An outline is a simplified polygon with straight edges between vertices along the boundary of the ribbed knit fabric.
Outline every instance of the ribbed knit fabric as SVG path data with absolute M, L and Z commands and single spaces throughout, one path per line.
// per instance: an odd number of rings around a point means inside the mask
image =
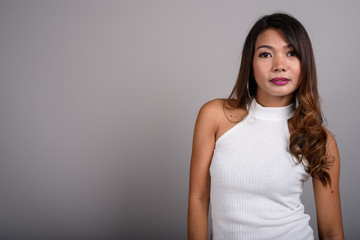
M 210 191 L 210 199 L 212 218 L 212 240 L 230 240 L 235 239 L 256 240 L 261 239 L 272 240 L 286 239 L 295 240 L 314 239 L 313 231 L 309 224 L 310 216 L 304 213 L 304 207 L 300 199 L 303 189 L 303 184 L 310 176 L 305 170 L 303 164 L 296 164 L 296 160 L 289 152 L 289 139 L 290 135 L 287 121 L 293 114 L 292 106 L 280 107 L 262 107 L 254 98 L 248 107 L 249 114 L 244 119 L 221 136 L 216 142 L 210 169 L 211 178 Z

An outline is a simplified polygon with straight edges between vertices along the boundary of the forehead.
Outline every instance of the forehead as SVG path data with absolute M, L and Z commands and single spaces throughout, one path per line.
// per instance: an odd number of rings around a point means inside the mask
M 289 43 L 284 36 L 281 30 L 280 29 L 270 28 L 269 28 L 260 33 L 257 38 L 255 44 L 255 46 L 265 45 L 276 46 L 287 46 L 290 44 Z

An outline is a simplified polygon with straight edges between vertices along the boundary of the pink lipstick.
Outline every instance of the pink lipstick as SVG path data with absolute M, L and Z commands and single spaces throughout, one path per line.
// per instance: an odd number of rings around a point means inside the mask
M 290 80 L 286 78 L 282 77 L 276 77 L 270 80 L 270 81 L 275 84 L 281 86 L 282 86 L 288 83 Z

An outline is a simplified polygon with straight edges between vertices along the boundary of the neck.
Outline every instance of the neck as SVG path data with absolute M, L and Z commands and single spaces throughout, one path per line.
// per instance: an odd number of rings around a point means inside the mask
M 259 103 L 258 103 L 256 99 L 253 99 L 253 101 L 251 101 L 250 105 L 248 108 L 249 114 L 253 116 L 258 119 L 274 121 L 281 120 L 287 120 L 291 118 L 293 114 L 294 109 L 294 105 L 292 104 L 286 106 L 278 107 L 269 107 L 263 106 Z

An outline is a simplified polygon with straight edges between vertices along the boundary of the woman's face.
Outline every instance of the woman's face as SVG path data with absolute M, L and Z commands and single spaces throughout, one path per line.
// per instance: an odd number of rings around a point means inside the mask
M 269 28 L 258 35 L 255 45 L 255 49 L 253 61 L 253 66 L 254 76 L 257 84 L 256 97 L 257 101 L 262 105 L 276 107 L 285 106 L 291 103 L 293 93 L 298 87 L 300 83 L 301 65 L 299 58 L 296 55 L 292 46 L 291 47 L 283 35 L 280 29 Z

